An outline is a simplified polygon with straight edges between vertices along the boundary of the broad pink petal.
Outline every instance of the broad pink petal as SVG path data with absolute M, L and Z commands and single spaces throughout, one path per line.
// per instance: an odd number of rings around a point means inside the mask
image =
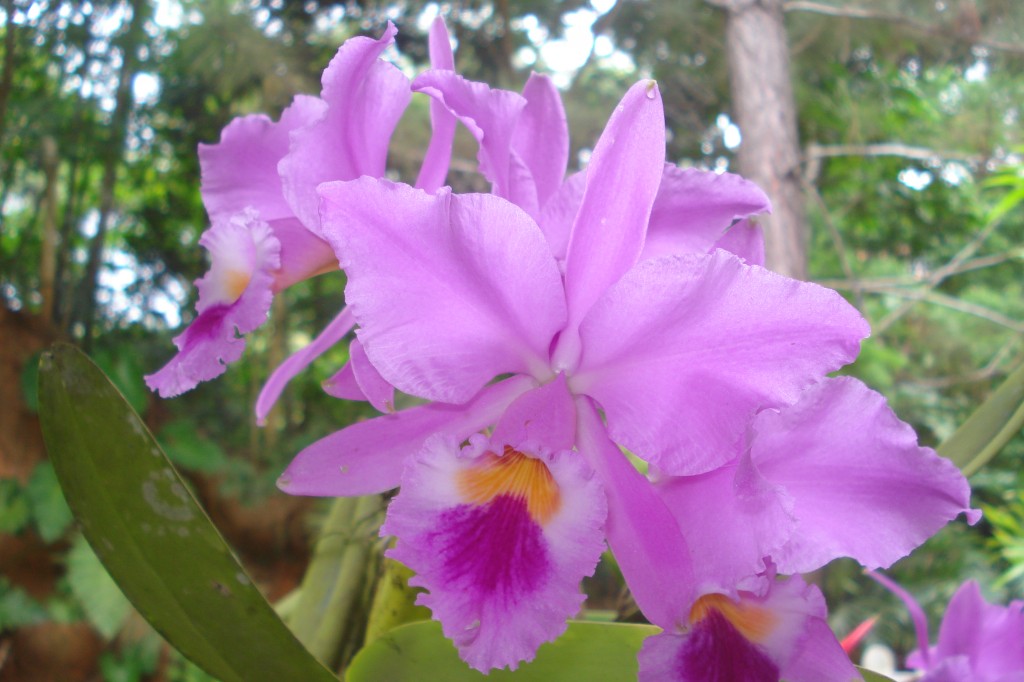
M 484 389 L 468 403 L 458 406 L 435 403 L 415 407 L 354 424 L 317 441 L 299 453 L 278 480 L 278 487 L 287 494 L 318 496 L 349 496 L 379 493 L 398 486 L 408 458 L 420 450 L 427 439 L 436 434 L 454 437 L 458 442 L 494 422 L 515 398 L 536 384 L 527 377 L 514 377 Z
M 770 210 L 770 203 L 766 195 L 752 182 L 732 173 L 718 173 L 691 168 L 681 168 L 666 164 L 652 211 L 641 258 L 646 259 L 666 255 L 693 252 L 706 252 L 721 238 L 735 221 Z
M 971 580 L 964 583 L 953 596 L 943 618 L 933 655 L 936 663 L 962 654 L 969 659 L 973 671 L 980 680 L 1014 680 L 1013 675 L 1024 676 L 1024 601 L 1015 601 L 1004 607 L 986 602 L 976 581 Z
M 343 308 L 339 313 L 310 344 L 289 356 L 280 366 L 276 368 L 263 386 L 256 402 L 255 411 L 258 425 L 264 425 L 267 416 L 288 382 L 306 368 L 317 358 L 341 340 L 352 328 L 354 320 L 349 308 Z
M 710 255 L 673 256 L 641 262 L 596 303 L 580 329 L 585 351 L 580 369 L 569 381 L 572 391 L 593 396 L 605 410 L 612 439 L 673 476 L 701 473 L 725 464 L 732 456 L 732 449 L 756 411 L 796 402 L 802 388 L 854 359 L 869 328 L 859 313 L 834 291 L 783 277 L 759 267 L 745 265 L 736 257 L 718 249 Z
M 283 113 L 280 122 L 275 122 L 260 113 L 234 119 L 222 132 L 220 142 L 212 145 L 199 144 L 199 155 L 202 178 L 201 190 L 204 204 L 212 220 L 236 213 L 249 206 L 255 208 L 263 220 L 268 221 L 291 217 L 293 213 L 282 193 L 281 179 L 278 173 L 278 162 L 288 153 L 290 133 L 317 120 L 326 109 L 326 103 L 317 98 L 299 94 Z
M 560 95 L 552 80 L 548 76 L 532 73 L 523 90 L 526 105 L 516 125 L 512 140 L 512 148 L 524 163 L 532 180 L 530 184 L 535 191 L 535 205 L 541 210 L 563 182 L 567 170 L 569 151 L 569 131 L 565 112 Z
M 470 81 L 452 71 L 427 70 L 413 81 L 412 90 L 427 94 L 445 106 L 470 132 L 479 144 L 478 159 L 480 172 L 494 185 L 493 192 L 499 196 L 511 199 L 513 195 L 513 179 L 510 172 L 513 133 L 518 119 L 526 104 L 526 100 L 515 92 L 498 89 L 493 89 L 483 83 Z
M 767 570 L 764 559 L 782 546 L 790 536 L 797 522 L 790 512 L 793 503 L 782 490 L 765 480 L 751 464 L 748 456 L 743 455 L 732 462 L 711 472 L 694 476 L 670 477 L 656 484 L 659 494 L 676 519 L 694 558 L 694 567 L 698 590 L 732 593 L 736 590 L 752 591 L 755 587 L 747 580 Z
M 559 271 L 538 227 L 526 214 L 510 203 L 492 195 L 453 195 L 445 188 L 433 196 L 404 185 L 364 178 L 353 182 L 325 184 L 322 189 L 325 235 L 331 240 L 348 275 L 346 298 L 361 326 L 357 334 L 372 363 L 387 381 L 405 393 L 450 403 L 464 402 L 498 374 L 519 372 L 533 373 L 544 381 L 552 376 L 546 361 L 551 340 L 564 323 L 565 312 Z
M 793 500 L 793 513 L 800 523 L 787 545 L 772 555 L 780 571 L 787 573 L 809 572 L 840 556 L 852 557 L 868 568 L 885 567 L 903 557 L 963 511 L 975 519 L 969 508 L 970 487 L 957 467 L 928 448 L 919 447 L 914 430 L 895 416 L 882 396 L 855 379 L 844 377 L 823 381 L 806 389 L 796 404 L 777 411 L 763 411 L 754 422 L 755 437 L 751 447 L 751 459 L 764 477 L 784 489 Z
M 198 383 L 214 378 L 225 371 L 226 365 L 237 360 L 244 350 L 245 341 L 236 335 L 251 332 L 265 321 L 273 299 L 272 287 L 274 275 L 280 264 L 280 245 L 269 226 L 259 218 L 255 209 L 248 208 L 235 215 L 218 217 L 198 242 L 210 251 L 212 264 L 210 270 L 196 282 L 199 298 L 196 307 L 198 315 L 185 331 L 173 340 L 179 352 L 159 371 L 144 378 L 148 386 L 165 398 L 178 395 L 195 387 Z
M 765 248 L 763 230 L 758 224 L 749 219 L 743 219 L 735 224 L 715 243 L 713 248 L 721 248 L 738 256 L 748 264 L 753 265 L 764 266 L 765 258 Z
M 555 368 L 571 371 L 577 366 L 580 351 L 577 327 L 595 301 L 636 263 L 643 247 L 648 221 L 662 175 L 665 151 L 665 126 L 662 99 L 654 81 L 640 81 L 628 91 L 612 115 L 595 147 L 587 173 L 586 185 L 581 205 L 574 222 L 566 256 L 565 283 L 569 314 L 569 322 L 554 354 Z
M 676 520 L 647 479 L 635 469 L 618 447 L 609 440 L 597 410 L 587 398 L 577 398 L 577 445 L 580 452 L 600 478 L 608 500 L 607 540 L 636 603 L 650 622 L 669 630 L 685 619 L 695 596 L 695 588 L 692 559 Z
M 440 101 L 432 100 L 430 104 L 430 115 L 432 136 L 415 186 L 428 192 L 433 192 L 444 185 L 449 167 L 456 125 L 456 119 Z M 443 17 L 439 15 L 431 24 L 428 36 L 428 41 L 431 69 L 454 71 L 454 58 L 447 29 Z
M 577 613 L 585 597 L 580 591 L 581 579 L 592 574 L 603 550 L 602 527 L 606 510 L 600 485 L 577 454 L 565 451 L 553 454 L 505 450 L 503 455 L 486 438 L 478 437 L 461 453 L 456 439 L 432 439 L 406 470 L 399 495 L 392 501 L 381 533 L 398 537 L 397 545 L 386 554 L 417 572 L 410 584 L 426 588 L 416 601 L 429 607 L 468 665 L 484 672 L 506 666 L 514 670 L 520 662 L 531 660 L 540 644 L 553 640 L 565 631 L 567 619 Z M 467 489 L 464 482 L 482 470 L 495 471 L 506 458 L 518 457 L 532 472 L 546 467 L 547 484 L 482 492 L 477 488 Z M 554 506 L 533 506 L 536 497 L 557 502 Z M 518 470 L 509 476 L 509 483 L 518 478 Z
M 328 107 L 317 121 L 292 132 L 290 150 L 279 165 L 285 197 L 294 213 L 308 228 L 319 234 L 317 186 L 322 182 L 354 179 L 363 175 L 381 177 L 385 174 L 387 150 L 393 130 L 411 97 L 408 78 L 396 67 L 379 59 L 382 52 L 393 43 L 397 30 L 391 23 L 378 41 L 367 37 L 352 37 L 342 45 L 322 75 L 322 97 Z
M 554 381 L 525 393 L 509 406 L 496 426 L 492 436 L 492 441 L 499 444 L 522 446 L 532 451 L 542 446 L 550 451 L 570 450 L 575 443 L 576 427 L 576 411 L 573 398 L 569 392 L 564 375 L 559 375 Z

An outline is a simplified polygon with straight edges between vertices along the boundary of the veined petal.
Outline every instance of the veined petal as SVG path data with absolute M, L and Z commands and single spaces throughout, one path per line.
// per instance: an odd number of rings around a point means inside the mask
M 569 322 L 554 354 L 556 368 L 571 371 L 578 365 L 580 349 L 577 327 L 594 302 L 636 263 L 643 247 L 648 221 L 662 175 L 665 152 L 665 126 L 662 99 L 654 81 L 641 81 L 630 89 L 617 107 L 596 145 L 587 172 L 586 185 L 581 205 L 574 222 L 566 256 L 565 283 L 569 314 Z
M 716 241 L 713 247 L 723 249 L 738 256 L 749 265 L 765 266 L 765 248 L 763 231 L 761 227 L 750 219 L 742 219 L 729 228 L 723 236 Z
M 564 323 L 565 312 L 560 273 L 537 225 L 513 204 L 491 195 L 453 195 L 445 188 L 433 196 L 404 185 L 366 178 L 351 182 L 326 184 L 322 187 L 325 234 L 334 246 L 349 277 L 345 296 L 361 326 L 357 333 L 370 360 L 387 381 L 405 393 L 450 403 L 463 403 L 494 377 L 504 373 L 531 373 L 544 380 L 552 377 L 547 360 L 551 340 Z
M 328 106 L 316 122 L 292 132 L 290 151 L 279 164 L 285 197 L 294 213 L 307 228 L 319 233 L 319 224 L 317 186 L 322 182 L 354 179 L 363 175 L 381 177 L 385 174 L 387 149 L 395 126 L 411 97 L 408 78 L 396 67 L 379 59 L 380 54 L 393 42 L 397 30 L 391 23 L 378 41 L 367 37 L 353 37 L 342 45 L 322 75 L 322 97 Z
M 288 153 L 290 133 L 317 120 L 326 110 L 326 103 L 315 97 L 298 95 L 282 114 L 280 121 L 275 122 L 260 113 L 234 119 L 222 132 L 219 143 L 210 145 L 199 144 L 199 156 L 202 179 L 201 193 L 208 213 L 213 220 L 236 213 L 250 206 L 256 209 L 263 220 L 268 221 L 291 217 L 293 213 L 282 192 L 281 179 L 278 173 L 278 163 Z
M 432 99 L 430 103 L 430 116 L 432 132 L 430 143 L 418 176 L 416 186 L 425 191 L 432 193 L 445 184 L 450 162 L 456 126 L 456 120 L 442 102 Z M 428 45 L 431 69 L 454 71 L 454 58 L 448 33 L 443 17 L 439 15 L 431 24 L 428 36 Z
M 454 439 L 432 439 L 404 473 L 400 493 L 391 504 L 381 533 L 397 536 L 397 544 L 387 555 L 407 565 L 418 574 L 409 583 L 427 589 L 416 601 L 430 608 L 469 665 L 483 672 L 507 666 L 514 670 L 520 662 L 531 660 L 540 644 L 557 638 L 585 599 L 579 588 L 582 578 L 593 574 L 603 547 L 601 529 L 606 512 L 600 485 L 576 453 L 526 453 L 505 445 L 478 436 L 462 452 Z
M 756 582 L 753 578 L 767 569 L 765 558 L 784 545 L 798 523 L 791 513 L 792 502 L 783 490 L 766 480 L 750 462 L 748 453 L 744 453 L 728 464 L 713 471 L 695 476 L 669 477 L 655 484 L 659 494 L 676 519 L 694 559 L 695 580 L 700 591 L 723 591 L 732 594 L 734 590 L 754 591 Z
M 635 469 L 618 447 L 609 440 L 599 414 L 589 399 L 584 397 L 576 399 L 578 416 L 577 439 L 578 449 L 601 480 L 608 500 L 607 540 L 636 603 L 649 621 L 666 629 L 673 628 L 686 613 L 695 596 L 695 586 L 692 559 L 676 520 L 647 479 Z
M 756 411 L 796 402 L 802 388 L 854 359 L 869 328 L 859 313 L 834 291 L 783 277 L 759 267 L 745 265 L 736 257 L 718 249 L 710 255 L 671 256 L 639 263 L 596 303 L 580 328 L 585 353 L 579 371 L 569 379 L 572 390 L 595 398 L 605 410 L 611 438 L 672 476 L 701 473 L 725 464 L 733 455 L 732 449 Z
M 256 211 L 250 208 L 229 217 L 218 218 L 202 236 L 199 243 L 210 251 L 212 263 L 210 270 L 196 282 L 199 298 L 196 307 L 198 315 L 185 331 L 173 340 L 179 351 L 160 371 L 145 377 L 147 385 L 166 399 L 194 388 L 199 382 L 211 379 L 224 372 L 227 364 L 239 359 L 246 343 L 235 335 L 251 332 L 265 321 L 273 298 L 272 286 L 274 274 L 280 263 L 280 245 L 267 224 L 258 218 Z
M 354 319 L 349 308 L 343 308 L 339 313 L 310 344 L 289 356 L 281 365 L 276 368 L 263 386 L 256 402 L 255 411 L 258 425 L 264 425 L 267 416 L 288 382 L 306 368 L 317 358 L 338 342 L 352 329 Z
M 695 602 L 689 614 L 688 624 L 677 632 L 668 632 L 647 639 L 639 655 L 641 682 L 730 682 L 736 680 L 747 682 L 776 682 L 780 679 L 796 682 L 852 682 L 860 677 L 826 624 L 824 601 L 816 587 L 807 585 L 797 577 L 784 581 L 774 581 L 765 595 L 742 594 L 735 600 L 720 594 L 706 594 Z
M 782 573 L 810 572 L 839 556 L 850 556 L 869 568 L 886 567 L 907 554 L 963 511 L 975 521 L 977 517 L 969 508 L 970 488 L 957 467 L 928 448 L 919 447 L 913 429 L 895 416 L 882 396 L 851 377 L 828 379 L 806 389 L 795 405 L 758 414 L 753 427 L 757 434 L 751 446 L 751 458 L 763 476 L 786 491 L 793 500 L 793 513 L 800 522 L 788 544 L 772 556 Z
M 478 159 L 480 172 L 494 185 L 493 193 L 512 200 L 511 154 L 513 133 L 520 115 L 526 105 L 526 100 L 518 94 L 507 90 L 493 89 L 483 83 L 469 81 L 453 71 L 428 70 L 417 77 L 412 84 L 413 91 L 425 93 L 444 105 L 470 132 L 479 144 Z
M 318 496 L 349 496 L 379 493 L 397 486 L 408 459 L 422 448 L 425 441 L 436 434 L 452 437 L 459 441 L 495 422 L 514 399 L 536 385 L 530 378 L 520 376 L 511 378 L 486 388 L 466 404 L 458 406 L 435 403 L 415 407 L 354 424 L 317 441 L 300 452 L 278 480 L 278 487 L 288 494 Z
M 691 168 L 680 168 L 666 163 L 651 214 L 641 259 L 655 258 L 659 256 L 692 252 L 705 253 L 721 238 L 735 221 L 770 210 L 770 203 L 765 193 L 752 182 L 732 173 L 718 173 Z
M 569 152 L 569 133 L 566 115 L 559 92 L 550 77 L 532 72 L 522 92 L 526 104 L 514 130 L 511 144 L 514 151 L 522 160 L 532 181 L 530 185 L 535 192 L 534 204 L 541 210 L 562 184 L 566 174 Z M 514 203 L 520 203 L 513 197 Z

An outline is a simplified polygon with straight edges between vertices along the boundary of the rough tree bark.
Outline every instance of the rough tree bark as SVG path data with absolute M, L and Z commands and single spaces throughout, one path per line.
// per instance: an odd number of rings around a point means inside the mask
M 783 19 L 782 0 L 707 0 L 711 4 L 727 10 L 726 37 L 734 120 L 741 130 L 742 140 L 738 154 L 739 171 L 764 189 L 772 201 L 773 214 L 761 220 L 765 233 L 767 266 L 792 278 L 807 279 L 807 225 L 805 199 L 801 184 L 801 150 L 798 138 L 796 108 L 791 79 L 787 36 Z

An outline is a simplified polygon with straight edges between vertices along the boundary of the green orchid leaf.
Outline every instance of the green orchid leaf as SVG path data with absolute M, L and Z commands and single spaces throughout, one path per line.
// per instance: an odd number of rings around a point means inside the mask
M 870 670 L 858 666 L 857 668 L 858 672 L 862 675 L 864 682 L 894 682 L 891 678 Z
M 1011 374 L 998 389 L 983 402 L 977 409 L 938 450 L 939 454 L 950 459 L 961 468 L 965 475 L 970 476 L 976 472 L 1002 449 L 1008 441 L 1016 435 L 1024 425 L 1024 364 Z
M 347 682 L 377 682 L 381 680 L 402 680 L 435 679 L 447 682 L 501 682 L 507 680 L 522 682 L 590 682 L 594 680 L 635 680 L 637 676 L 637 654 L 644 638 L 661 630 L 655 626 L 575 621 L 570 622 L 567 631 L 555 641 L 541 646 L 533 662 L 520 665 L 516 671 L 496 670 L 485 676 L 470 667 L 459 658 L 453 644 L 443 636 L 440 624 L 434 621 L 425 621 L 401 626 L 384 634 L 358 653 L 351 663 L 345 678 Z
M 135 412 L 95 364 L 73 346 L 58 344 L 42 357 L 40 368 L 40 415 L 48 451 L 67 501 L 94 551 L 122 591 L 146 619 L 173 645 L 207 672 L 225 682 L 252 682 L 290 680 L 329 682 L 337 679 L 302 647 L 264 599 Z

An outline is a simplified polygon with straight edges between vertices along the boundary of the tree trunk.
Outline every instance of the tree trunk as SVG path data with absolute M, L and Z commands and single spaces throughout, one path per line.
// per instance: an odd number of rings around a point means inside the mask
M 787 36 L 783 19 L 782 0 L 708 0 L 727 11 L 726 37 L 734 118 L 743 138 L 738 152 L 739 172 L 762 187 L 772 201 L 773 214 L 761 220 L 765 233 L 767 266 L 782 274 L 800 279 L 807 279 L 807 224 L 804 198 L 800 178 L 801 155 L 797 130 L 796 106 L 791 80 Z
M 46 179 L 42 207 L 43 215 L 40 272 L 41 317 L 49 323 L 54 321 L 55 299 L 56 253 L 58 237 L 57 218 L 58 150 L 56 141 L 50 135 L 42 139 L 42 155 L 43 167 Z
M 103 160 L 103 176 L 101 181 L 99 215 L 96 233 L 89 245 L 85 271 L 79 292 L 81 296 L 78 319 L 82 326 L 82 346 L 87 349 L 90 345 L 95 312 L 98 280 L 108 225 L 114 212 L 114 202 L 118 168 L 122 160 L 127 134 L 129 116 L 132 106 L 132 95 L 131 86 L 138 65 L 137 48 L 144 35 L 143 30 L 145 1 L 136 0 L 132 3 L 132 16 L 122 43 L 123 58 L 110 128 L 110 137 Z

